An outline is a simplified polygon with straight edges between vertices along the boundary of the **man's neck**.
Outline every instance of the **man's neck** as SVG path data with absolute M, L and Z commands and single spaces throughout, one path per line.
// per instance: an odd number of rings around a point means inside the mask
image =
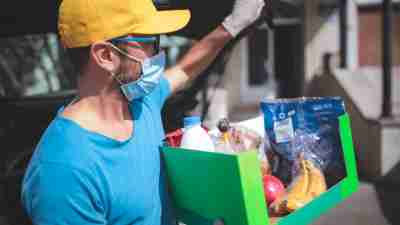
M 88 80 L 84 78 L 80 78 L 78 82 L 78 92 L 79 100 L 74 104 L 70 106 L 66 113 L 72 113 L 76 116 L 88 116 L 93 117 L 94 120 L 120 122 L 124 120 L 130 120 L 131 118 L 127 101 L 121 93 L 119 87 L 113 86 L 109 86 L 101 85 L 92 80 Z

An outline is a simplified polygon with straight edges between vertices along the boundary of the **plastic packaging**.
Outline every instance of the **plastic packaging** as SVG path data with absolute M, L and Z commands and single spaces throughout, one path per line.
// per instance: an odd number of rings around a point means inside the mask
M 182 138 L 180 145 L 181 148 L 197 150 L 214 152 L 215 151 L 215 147 L 213 142 L 205 129 L 201 126 L 201 122 L 200 117 L 196 116 L 192 116 L 190 117 L 185 117 L 184 120 L 184 130 Z
M 282 179 L 287 186 L 292 181 L 292 177 L 296 177 L 299 173 L 299 164 L 300 153 L 304 159 L 312 162 L 315 166 L 326 174 L 328 179 L 334 177 L 338 178 L 343 177 L 344 169 L 337 118 L 345 113 L 344 101 L 339 97 L 304 98 L 267 100 L 261 103 L 261 107 L 264 114 L 264 118 L 266 134 L 265 138 L 269 144 L 266 153 L 270 161 L 273 173 Z M 330 186 L 339 181 L 336 179 L 328 180 Z
M 227 153 L 237 153 L 252 150 L 261 150 L 262 153 L 264 153 L 263 148 L 261 149 L 262 144 L 263 140 L 262 136 L 256 132 L 244 126 L 235 124 L 231 124 L 228 119 L 224 118 L 219 120 L 217 126 L 218 130 L 215 132 L 212 131 L 210 132 L 216 146 L 216 151 Z
M 240 151 L 257 150 L 259 150 L 262 144 L 262 140 L 263 140 L 262 136 L 251 130 L 246 127 L 238 125 L 233 125 L 231 131 L 231 135 L 234 142 L 241 147 Z

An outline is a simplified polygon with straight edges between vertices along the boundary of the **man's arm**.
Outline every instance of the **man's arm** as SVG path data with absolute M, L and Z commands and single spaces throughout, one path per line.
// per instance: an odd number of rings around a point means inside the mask
M 194 45 L 182 59 L 178 62 L 176 66 L 166 70 L 166 77 L 170 84 L 171 92 L 172 94 L 184 87 L 187 82 L 195 78 L 213 62 L 217 56 L 227 43 L 240 33 L 244 29 L 255 22 L 260 15 L 264 6 L 265 0 L 236 0 L 231 14 L 226 17 L 220 26 L 207 35 Z
M 207 35 L 193 46 L 176 65 L 166 70 L 166 77 L 170 84 L 172 94 L 179 90 L 183 88 L 188 81 L 195 78 L 213 62 L 220 52 L 229 41 L 233 38 L 231 34 L 221 25 L 213 31 Z

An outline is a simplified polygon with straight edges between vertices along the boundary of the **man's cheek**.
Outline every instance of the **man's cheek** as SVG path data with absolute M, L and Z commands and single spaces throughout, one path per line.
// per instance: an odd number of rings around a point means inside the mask
M 141 68 L 140 64 L 136 63 L 134 63 L 136 64 L 132 66 L 132 70 L 130 71 L 132 76 L 135 80 L 139 78 L 142 71 L 141 72 Z

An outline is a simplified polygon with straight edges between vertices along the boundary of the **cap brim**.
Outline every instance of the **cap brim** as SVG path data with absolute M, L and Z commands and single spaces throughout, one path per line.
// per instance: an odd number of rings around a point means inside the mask
M 191 15 L 189 10 L 165 10 L 161 11 L 158 11 L 153 15 L 151 20 L 147 23 L 135 28 L 135 33 L 138 34 L 150 35 L 157 34 L 164 34 L 174 32 L 180 30 L 188 24 Z

